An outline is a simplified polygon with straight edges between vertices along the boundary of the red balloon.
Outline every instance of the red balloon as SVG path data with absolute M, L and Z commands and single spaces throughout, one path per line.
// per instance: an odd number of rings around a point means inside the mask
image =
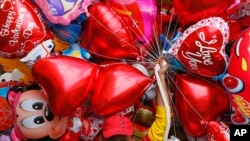
M 91 110 L 97 115 L 106 116 L 114 114 L 119 112 L 136 103 L 136 101 L 140 99 L 140 98 L 149 86 L 152 84 L 153 80 L 146 76 L 144 74 L 134 67 L 127 64 L 115 64 L 113 65 L 103 66 L 100 72 L 97 77 L 94 90 L 92 95 L 90 104 L 91 106 Z
M 22 0 L 5 0 L 0 2 L 1 7 L 0 12 L 1 17 L 0 18 L 0 39 L 1 43 L 0 50 L 0 57 L 10 58 L 14 58 L 23 57 L 38 44 L 47 39 L 52 38 L 52 36 L 49 32 L 44 23 L 45 23 L 39 10 L 37 6 L 30 1 L 26 0 L 20 1 Z
M 198 21 L 209 17 L 218 16 L 224 12 L 233 2 L 235 0 L 220 0 L 222 1 L 214 0 L 185 0 L 187 1 L 179 0 L 174 0 L 173 2 L 173 6 L 174 8 L 179 21 L 182 27 L 187 27 L 197 22 Z
M 139 53 L 136 47 L 135 42 L 134 36 L 129 28 L 122 19 L 110 6 L 105 3 L 100 2 L 95 4 L 89 8 L 90 17 L 88 19 L 88 25 L 86 33 L 81 37 L 83 41 L 81 46 L 87 50 L 93 53 L 104 57 L 121 59 L 126 58 L 134 58 L 138 57 Z
M 207 136 L 209 141 L 229 141 L 230 135 L 230 130 L 228 126 L 224 123 L 221 121 L 211 121 L 208 123 L 207 130 Z
M 218 17 L 210 17 L 212 18 L 205 19 L 200 21 L 194 25 L 185 30 L 178 40 L 174 43 L 173 47 L 170 48 L 169 53 L 174 55 L 189 71 L 203 76 L 210 77 L 214 77 L 221 74 L 225 72 L 228 64 L 228 57 L 225 51 L 225 47 L 228 41 L 229 35 L 229 28 L 227 23 L 222 19 Z
M 220 85 L 196 76 L 185 74 L 176 74 L 175 82 L 176 88 L 174 92 L 174 100 L 176 109 L 181 123 L 184 129 L 188 135 L 198 137 L 204 135 L 207 126 L 206 123 L 210 121 L 214 120 L 220 116 L 225 112 L 229 111 L 229 99 L 226 90 Z
M 13 126 L 12 115 L 12 111 L 10 106 L 6 100 L 5 98 L 1 97 L 0 98 L 0 132 L 3 131 L 4 131 L 12 127 Z
M 144 25 L 143 20 L 142 13 L 138 4 L 137 0 L 108 0 L 108 2 L 107 2 L 121 17 L 126 23 L 137 38 L 142 38 L 139 40 L 144 40 L 143 36 L 144 30 Z
M 250 64 L 250 54 L 249 50 L 250 38 L 250 28 L 249 28 L 244 31 L 234 43 L 230 51 L 230 59 L 228 68 L 227 73 L 222 79 L 222 83 L 227 90 L 231 93 L 230 96 L 232 103 L 231 103 L 233 114 L 231 115 L 231 119 L 234 124 L 249 124 L 250 120 L 250 106 L 249 108 L 250 100 L 250 94 L 249 96 L 250 89 L 249 84 L 250 86 L 250 78 L 249 80 L 250 72 L 249 68 Z
M 55 115 L 62 116 L 68 115 L 75 111 L 75 109 L 83 104 L 88 97 L 91 90 L 93 90 L 95 77 L 98 70 L 99 66 L 90 63 L 82 59 L 66 56 L 53 56 L 45 58 L 40 59 L 33 65 L 32 72 L 34 77 L 37 82 L 43 89 L 48 98 L 51 110 Z

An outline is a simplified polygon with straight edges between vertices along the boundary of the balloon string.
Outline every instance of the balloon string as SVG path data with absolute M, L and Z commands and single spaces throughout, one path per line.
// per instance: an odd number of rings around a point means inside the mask
M 159 75 L 158 70 L 159 72 L 160 67 L 159 64 L 156 64 L 155 69 L 154 67 L 155 73 L 155 75 L 157 82 L 160 92 L 163 102 L 165 109 L 167 120 L 166 118 L 167 122 L 167 123 L 164 136 L 164 140 L 167 140 L 168 138 L 169 133 L 170 129 L 171 117 L 170 106 L 169 102 L 169 98 L 167 98 L 166 93 L 165 93 L 163 88 L 162 85 Z

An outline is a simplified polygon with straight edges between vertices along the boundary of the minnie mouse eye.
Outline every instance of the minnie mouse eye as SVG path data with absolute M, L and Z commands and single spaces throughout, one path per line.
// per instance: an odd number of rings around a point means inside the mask
M 23 101 L 21 104 L 21 108 L 28 111 L 34 111 L 41 110 L 43 107 L 43 102 L 35 99 L 30 99 Z
M 42 125 L 46 122 L 45 121 L 42 116 L 33 116 L 25 118 L 22 122 L 23 126 L 27 127 L 28 128 L 38 128 L 42 126 L 44 126 Z

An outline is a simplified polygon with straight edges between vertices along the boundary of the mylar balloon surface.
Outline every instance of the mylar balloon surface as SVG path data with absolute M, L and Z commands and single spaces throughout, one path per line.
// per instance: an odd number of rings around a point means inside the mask
M 184 0 L 186 1 L 180 0 L 173 0 L 173 6 L 174 8 L 179 21 L 182 27 L 187 27 L 203 19 L 215 16 L 219 16 L 221 14 L 232 4 L 234 0 L 221 0 L 223 1 L 212 0 L 206 1 L 208 0 Z
M 45 0 L 47 1 L 41 0 L 35 0 L 35 2 L 40 8 L 43 12 L 47 19 L 51 22 L 57 24 L 68 25 L 71 21 L 75 19 L 82 13 L 86 13 L 88 6 L 95 0 Z
M 122 58 L 134 58 L 138 57 L 139 54 L 136 48 L 134 36 L 132 34 L 130 29 L 129 28 L 122 19 L 110 6 L 105 3 L 97 3 L 95 4 L 89 8 L 90 17 L 88 19 L 88 26 L 87 30 L 85 34 L 83 34 L 82 39 L 83 41 L 81 46 L 90 52 L 94 53 L 101 56 L 106 57 L 121 59 Z
M 0 50 L 0 57 L 9 58 L 17 58 L 25 56 L 29 51 L 42 41 L 52 37 L 47 29 L 44 21 L 38 7 L 28 0 L 4 0 L 0 2 L 1 7 L 0 10 L 0 38 L 1 43 Z
M 225 51 L 225 45 L 227 44 L 229 36 L 229 29 L 228 25 L 222 18 L 216 17 L 210 17 L 210 18 L 202 20 L 186 29 L 183 33 L 170 49 L 169 53 L 174 55 L 183 65 L 187 69 L 191 72 L 195 73 L 202 76 L 213 77 L 224 73 L 227 68 L 228 64 L 228 57 Z
M 148 87 L 152 84 L 153 80 L 146 76 L 144 74 L 134 67 L 127 64 L 113 64 L 115 65 L 111 65 L 103 67 L 97 77 L 94 90 L 91 99 L 91 110 L 97 115 L 106 116 L 114 114 L 124 110 L 125 109 L 134 104 L 138 100 L 139 100 Z
M 144 25 L 141 10 L 138 4 L 137 0 L 108 0 L 108 4 L 110 4 L 110 5 L 121 17 L 129 27 L 133 33 L 134 33 L 137 38 L 141 38 L 142 41 L 143 39 L 144 29 Z M 149 10 L 148 8 L 147 10 Z
M 230 141 L 230 130 L 228 126 L 224 122 L 220 121 L 211 121 L 208 123 L 207 130 L 207 136 L 209 140 L 210 141 Z
M 232 114 L 231 119 L 234 124 L 249 124 L 250 114 L 250 106 L 249 108 L 250 98 L 249 93 L 250 89 L 249 84 L 250 86 L 250 80 L 248 79 L 250 75 L 250 69 L 249 71 L 250 61 L 250 54 L 249 50 L 250 40 L 250 28 L 249 28 L 244 31 L 234 43 L 231 49 L 230 53 L 230 57 L 229 66 L 227 72 L 227 74 L 223 76 L 222 83 L 227 90 L 231 93 L 230 95 L 232 103 Z
M 13 126 L 12 115 L 12 111 L 10 106 L 4 97 L 0 97 L 0 132 L 3 131 L 7 130 L 8 129 Z
M 212 120 L 215 120 L 225 112 L 229 111 L 229 99 L 226 90 L 220 85 L 196 76 L 185 74 L 177 74 L 176 77 L 175 83 L 177 87 L 174 92 L 174 100 L 176 109 L 181 123 L 183 127 L 187 134 L 193 136 L 198 137 L 204 135 L 206 131 L 207 123 Z
M 50 107 L 52 112 L 56 115 L 60 116 L 64 115 L 68 115 L 75 111 L 76 108 L 83 104 L 88 97 L 90 92 L 94 86 L 94 82 L 99 66 L 90 63 L 82 59 L 66 56 L 53 56 L 49 57 L 40 59 L 33 65 L 32 72 L 36 81 L 43 89 L 49 100 Z

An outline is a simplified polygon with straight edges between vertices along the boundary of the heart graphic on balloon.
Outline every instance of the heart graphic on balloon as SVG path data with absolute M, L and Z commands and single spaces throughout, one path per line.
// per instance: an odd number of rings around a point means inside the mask
M 125 109 L 132 105 L 136 103 L 144 93 L 151 84 L 154 81 L 145 75 L 140 71 L 134 67 L 130 65 L 126 64 L 115 64 L 113 65 L 109 65 L 101 68 L 96 80 L 95 86 L 91 100 L 90 104 L 91 106 L 91 110 L 97 115 L 106 116 L 114 114 L 124 110 Z
M 95 4 L 89 8 L 89 12 L 90 16 L 88 19 L 88 27 L 86 33 L 81 37 L 83 41 L 81 46 L 90 52 L 91 52 L 100 56 L 104 57 L 120 59 L 127 58 L 134 58 L 138 57 L 139 54 L 135 44 L 135 40 L 133 35 L 129 28 L 118 14 L 108 5 L 104 3 L 97 3 Z
M 186 29 L 176 42 L 173 45 L 168 52 L 176 57 L 183 65 L 188 70 L 196 74 L 208 77 L 214 77 L 224 73 L 227 68 L 228 64 L 228 57 L 225 51 L 225 47 L 228 41 L 229 35 L 229 29 L 228 25 L 222 18 L 216 17 L 210 17 L 210 18 L 202 20 Z
M 211 81 L 196 76 L 185 74 L 176 74 L 175 82 L 176 88 L 174 91 L 174 100 L 176 109 L 181 123 L 186 133 L 189 135 L 197 137 L 204 135 L 206 131 L 207 123 L 210 121 L 215 120 L 223 114 L 229 110 L 230 106 L 229 102 L 229 98 L 225 89 L 218 83 L 214 83 Z
M 187 1 L 179 0 L 174 0 L 173 2 L 173 6 L 174 8 L 179 21 L 182 27 L 187 27 L 201 20 L 210 17 L 223 15 L 222 14 L 231 4 L 233 4 L 233 0 L 225 0 L 221 1 L 213 0 L 185 0 Z
M 77 108 L 83 104 L 88 97 L 91 90 L 93 90 L 94 85 L 93 84 L 99 67 L 95 64 L 90 63 L 82 59 L 66 56 L 53 56 L 40 59 L 33 65 L 32 72 L 34 77 L 37 82 L 42 88 L 48 98 L 49 103 L 51 110 L 55 115 L 62 116 L 72 114 L 75 110 Z
M 48 29 L 45 25 L 42 16 L 39 12 L 38 7 L 29 1 L 19 1 L 9 0 L 7 1 L 1 1 L 0 3 L 1 7 L 0 12 L 1 17 L 0 18 L 0 39 L 1 43 L 0 52 L 0 57 L 9 58 L 16 58 L 23 57 L 38 44 L 44 40 L 48 39 L 52 37 Z

